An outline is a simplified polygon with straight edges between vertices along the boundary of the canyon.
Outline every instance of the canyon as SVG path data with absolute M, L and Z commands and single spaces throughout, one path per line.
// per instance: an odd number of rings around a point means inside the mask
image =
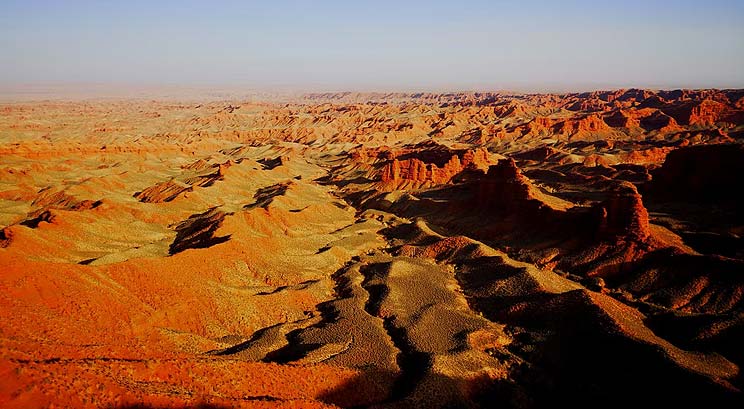
M 88 99 L 2 102 L 0 111 L 0 406 L 10 408 L 45 407 L 318 407 L 497 407 L 537 408 L 557 405 L 626 407 L 632 405 L 742 407 L 744 382 L 744 220 L 741 195 L 744 189 L 744 90 L 620 90 L 565 94 L 463 93 L 320 93 L 245 100 Z

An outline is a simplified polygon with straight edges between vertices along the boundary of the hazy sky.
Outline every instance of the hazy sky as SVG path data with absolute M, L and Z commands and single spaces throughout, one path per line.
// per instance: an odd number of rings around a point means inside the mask
M 491 89 L 578 89 L 635 86 L 663 88 L 690 87 L 744 87 L 744 0 L 656 1 L 652 0 L 596 1 L 318 1 L 66 1 L 0 0 L 0 83 L 86 82 L 167 85 L 231 85 L 338 90 Z

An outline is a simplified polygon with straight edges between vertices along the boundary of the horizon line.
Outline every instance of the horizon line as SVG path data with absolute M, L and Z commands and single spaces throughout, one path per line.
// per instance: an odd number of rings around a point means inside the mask
M 554 94 L 558 95 L 638 89 L 654 91 L 693 90 L 744 90 L 744 84 L 721 86 L 698 84 L 683 85 L 679 84 L 613 84 L 587 83 L 581 84 L 537 83 L 530 85 L 526 82 L 500 86 L 487 85 L 479 86 L 400 86 L 396 87 L 382 86 L 352 86 L 344 87 L 315 84 L 304 85 L 282 84 L 266 84 L 262 85 L 233 83 L 190 83 L 102 82 L 41 81 L 33 82 L 0 82 L 0 101 L 5 102 L 21 101 L 68 100 L 125 99 L 174 99 L 181 98 L 201 100 L 205 99 L 224 100 L 260 96 L 285 97 L 318 94 L 407 94 L 421 93 L 432 94 L 482 93 L 524 95 Z

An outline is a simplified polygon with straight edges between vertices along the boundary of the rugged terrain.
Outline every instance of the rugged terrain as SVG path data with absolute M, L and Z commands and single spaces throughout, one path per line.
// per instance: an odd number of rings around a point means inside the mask
M 744 355 L 744 202 L 744 90 L 692 90 L 658 91 L 632 89 L 578 94 L 311 94 L 273 102 L 105 100 L 0 103 L 0 406 L 5 407 L 507 407 L 664 405 L 742 407 Z

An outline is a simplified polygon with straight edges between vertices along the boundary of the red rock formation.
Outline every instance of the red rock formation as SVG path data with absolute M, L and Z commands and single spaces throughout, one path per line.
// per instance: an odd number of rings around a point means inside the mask
M 621 109 L 622 110 L 617 110 L 606 116 L 604 118 L 605 123 L 614 128 L 636 128 L 640 127 L 640 122 L 633 114 Z
M 607 239 L 627 238 L 642 241 L 651 236 L 648 213 L 642 202 L 641 196 L 634 185 L 628 182 L 624 182 L 610 190 L 608 198 L 600 203 L 596 208 L 599 218 L 597 230 L 598 236 Z
M 40 222 L 46 222 L 53 223 L 55 216 L 52 210 L 68 210 L 75 211 L 90 210 L 96 208 L 102 203 L 101 201 L 85 200 L 80 201 L 65 192 L 64 190 L 56 191 L 50 188 L 45 188 L 40 191 L 32 202 L 33 210 L 27 214 L 27 219 L 21 223 L 30 227 L 37 227 Z
M 674 118 L 658 110 L 643 110 L 638 112 L 638 115 L 647 114 L 640 117 L 640 126 L 648 131 L 671 132 L 678 131 L 682 129 Z
M 204 170 L 210 167 L 210 166 L 206 160 L 202 159 L 198 159 L 198 160 L 189 164 L 183 165 L 182 164 L 181 168 L 190 170 L 194 170 L 199 171 Z
M 529 223 L 539 222 L 545 220 L 543 212 L 547 212 L 559 220 L 558 210 L 542 200 L 543 196 L 527 177 L 523 175 L 513 160 L 509 158 L 501 160 L 495 165 L 489 167 L 485 176 L 477 181 L 474 202 L 475 207 L 483 210 L 492 215 L 512 215 L 523 219 Z
M 7 248 L 10 244 L 12 240 L 13 234 L 11 229 L 6 227 L 0 230 L 0 248 Z
M 512 130 L 523 136 L 537 136 L 558 135 L 568 138 L 576 136 L 581 137 L 595 135 L 601 132 L 606 132 L 611 130 L 599 114 L 591 114 L 583 116 L 568 118 L 569 119 L 538 116 L 526 124 L 517 126 Z
M 516 209 L 522 206 L 523 201 L 531 199 L 530 194 L 530 187 L 528 179 L 523 175 L 512 159 L 499 160 L 496 165 L 489 167 L 485 177 L 479 184 L 477 203 L 482 207 L 489 207 L 496 201 L 502 209 L 507 210 Z
M 413 158 L 401 160 L 395 158 L 381 170 L 381 181 L 383 186 L 394 188 L 405 182 L 412 182 L 416 185 L 429 184 L 435 185 L 447 183 L 456 175 L 467 169 L 483 169 L 489 165 L 488 151 L 480 147 L 479 149 L 463 151 L 460 155 L 453 153 L 441 168 L 434 163 L 428 163 L 418 158 Z M 420 156 L 427 157 L 426 152 L 422 152 Z
M 610 164 L 609 160 L 599 155 L 591 154 L 592 155 L 587 155 L 584 159 L 582 163 L 583 165 L 588 167 L 605 166 L 609 166 Z
M 61 209 L 65 209 L 74 206 L 78 201 L 72 196 L 63 191 L 56 191 L 51 188 L 46 188 L 39 191 L 38 196 L 31 202 L 32 206 L 38 207 L 44 209 L 54 208 Z
M 195 214 L 178 224 L 175 228 L 177 235 L 169 249 L 169 254 L 175 254 L 183 251 L 187 249 L 204 248 L 218 244 L 228 240 L 230 236 L 217 237 L 215 234 L 216 230 L 221 226 L 227 214 L 215 208 L 212 208 L 207 211 L 199 214 Z
M 735 108 L 731 107 L 726 103 L 712 99 L 705 99 L 698 101 L 692 100 L 688 100 L 678 103 L 673 103 L 661 104 L 658 108 L 666 114 L 674 118 L 677 123 L 688 126 L 692 126 L 703 127 L 712 126 L 718 123 L 725 122 L 731 123 L 737 120 Z
M 565 135 L 574 135 L 582 133 L 608 131 L 610 128 L 602 119 L 599 115 L 594 114 L 588 115 L 582 118 L 567 120 L 556 126 L 556 131 L 557 131 Z
M 618 155 L 618 156 L 622 163 L 631 164 L 656 164 L 661 163 L 665 160 L 666 156 L 674 148 L 668 147 L 654 147 L 649 149 L 637 150 L 633 150 L 629 152 Z
M 713 125 L 718 122 L 721 121 L 728 110 L 725 104 L 711 100 L 704 100 L 691 109 L 688 121 L 689 125 Z
M 193 190 L 193 186 L 183 185 L 179 184 L 173 181 L 167 181 L 154 185 L 134 194 L 133 196 L 142 202 L 147 203 L 159 203 L 172 201 L 179 196 L 185 193 Z
M 222 176 L 223 178 L 225 174 L 228 168 L 229 169 L 232 165 L 233 167 L 233 163 L 230 159 L 226 162 L 218 165 L 216 175 L 221 178 Z
M 531 135 L 545 135 L 550 133 L 552 128 L 555 124 L 556 120 L 547 117 L 539 116 L 530 121 L 528 124 L 518 127 L 516 130 L 521 133 L 522 136 Z
M 580 100 L 571 105 L 567 107 L 568 110 L 575 111 L 598 111 L 610 109 L 606 102 L 601 100 L 597 98 L 590 98 L 588 99 Z
M 619 399 L 632 405 L 642 392 L 654 393 L 657 379 L 672 380 L 656 402 L 671 397 L 683 406 L 696 397 L 709 406 L 738 407 L 710 402 L 717 386 L 742 389 L 740 371 L 715 353 L 741 364 L 744 302 L 741 203 L 742 146 L 679 149 L 656 171 L 670 148 L 744 138 L 744 90 L 664 91 L 622 90 L 558 95 L 448 94 L 324 94 L 281 104 L 208 102 L 203 105 L 149 102 L 11 103 L 0 106 L 0 289 L 1 407 L 158 406 L 225 405 L 371 406 L 377 403 L 429 407 L 414 400 L 434 388 L 465 390 L 479 401 L 498 406 L 485 392 L 507 400 L 503 405 L 545 406 L 557 401 L 540 393 L 555 391 L 570 403 Z M 407 378 L 405 388 L 374 392 L 380 377 L 375 358 L 390 349 L 390 377 Z M 659 310 L 681 322 L 674 340 L 649 324 Z M 407 235 L 394 233 L 405 218 L 431 222 Z M 491 166 L 486 148 L 518 159 L 524 173 L 509 159 Z M 645 205 L 664 210 L 663 226 L 650 224 Z M 398 291 L 393 287 L 414 277 L 415 291 Z M 289 365 L 247 363 L 248 359 L 293 363 Z M 484 377 L 459 370 L 479 366 Z M 388 194 L 389 189 L 416 189 L 408 194 Z M 397 349 L 408 359 L 395 367 Z M 622 179 L 642 186 L 643 197 Z M 328 399 L 329 394 L 349 395 L 347 399 Z M 528 369 L 512 353 L 529 359 Z M 413 300 L 406 309 L 394 301 Z M 433 403 L 460 403 L 432 397 Z M 503 323 L 514 329 L 500 336 Z M 351 363 L 364 371 L 342 369 Z M 633 306 L 651 312 L 645 318 Z M 368 337 L 367 327 L 382 337 Z M 359 395 L 381 395 L 371 401 Z

